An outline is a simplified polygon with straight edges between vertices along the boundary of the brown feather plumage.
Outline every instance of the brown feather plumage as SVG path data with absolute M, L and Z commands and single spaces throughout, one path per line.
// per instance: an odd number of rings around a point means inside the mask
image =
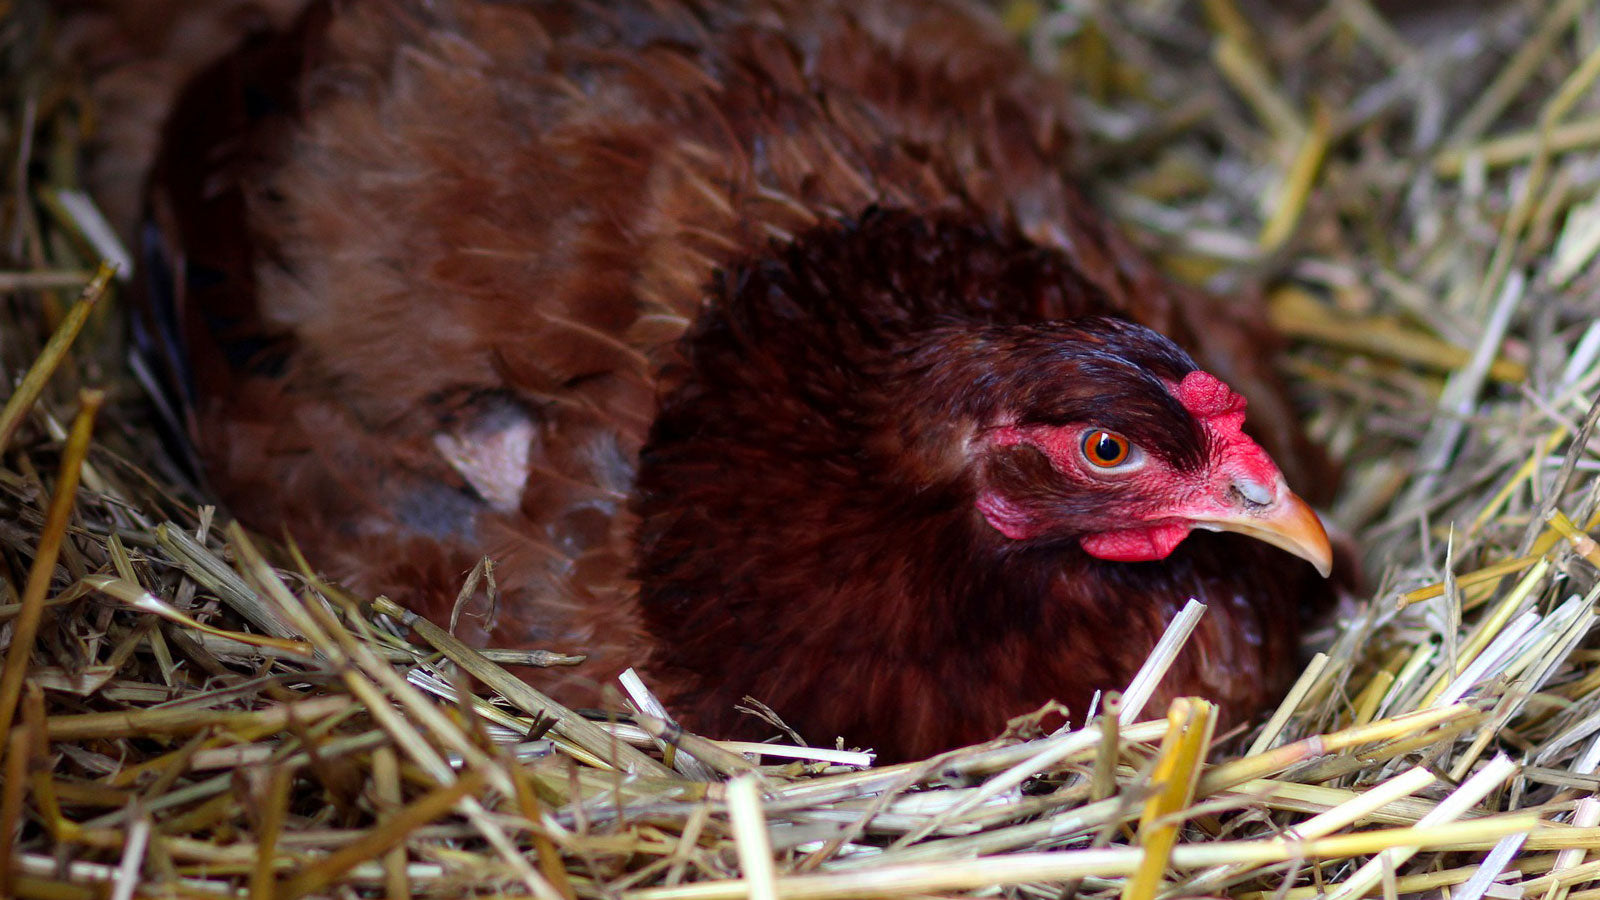
M 1075 368 L 1046 376 L 1050 346 L 1123 342 L 1178 381 L 1193 363 L 1085 316 L 1121 317 L 1160 331 L 1252 401 L 1250 428 L 1295 486 L 1325 490 L 1325 462 L 1304 439 L 1269 362 L 1274 342 L 1246 301 L 1219 301 L 1166 283 L 1066 178 L 1070 141 L 1060 86 L 1031 69 L 990 18 L 961 4 L 912 0 L 570 3 L 371 0 L 311 7 L 291 30 L 254 39 L 194 81 L 171 117 L 149 200 L 189 344 L 196 433 L 211 478 L 238 514 L 258 528 L 289 527 L 333 576 L 445 619 L 461 577 L 483 553 L 496 558 L 503 595 L 494 619 L 464 617 L 459 629 L 475 640 L 590 652 L 581 670 L 529 675 L 579 705 L 622 666 L 640 663 L 688 725 L 724 736 L 751 730 L 731 709 L 745 693 L 766 701 L 815 741 L 841 736 L 904 757 L 994 735 L 1009 717 L 1056 697 L 1081 714 L 1093 688 L 1121 687 L 1188 595 L 1214 604 L 1166 693 L 1204 692 L 1242 716 L 1267 700 L 1291 670 L 1300 614 L 1328 596 L 1308 566 L 1248 537 L 1196 533 L 1164 562 L 1106 563 L 1064 538 L 1010 542 L 974 512 L 975 476 L 957 447 L 1006 408 L 1067 401 Z M 1040 465 L 1030 456 L 981 477 L 1002 480 Z

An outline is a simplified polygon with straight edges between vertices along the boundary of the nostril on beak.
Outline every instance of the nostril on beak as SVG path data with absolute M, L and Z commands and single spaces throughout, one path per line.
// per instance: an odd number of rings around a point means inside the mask
M 1249 506 L 1265 506 L 1271 504 L 1278 496 L 1276 485 L 1266 486 L 1247 478 L 1237 478 L 1233 483 L 1233 487 Z

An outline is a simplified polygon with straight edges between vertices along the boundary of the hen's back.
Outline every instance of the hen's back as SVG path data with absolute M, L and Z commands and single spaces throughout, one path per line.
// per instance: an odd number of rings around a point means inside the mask
M 1035 72 L 992 21 L 962 5 L 924 2 L 574 3 L 404 2 L 314 4 L 291 32 L 254 41 L 193 82 L 174 113 L 154 180 L 151 211 L 165 233 L 196 384 L 194 427 L 213 482 L 245 521 L 314 546 L 318 563 L 360 591 L 388 593 L 435 617 L 447 617 L 463 574 L 485 553 L 495 558 L 504 594 L 496 608 L 470 607 L 460 630 L 483 641 L 589 650 L 601 658 L 572 680 L 587 683 L 643 658 L 629 572 L 633 523 L 626 507 L 636 460 L 683 332 L 698 315 L 712 273 L 806 230 L 880 206 L 921 211 L 965 209 L 1064 251 L 1116 309 L 1168 335 L 1252 399 L 1252 426 L 1301 492 L 1325 485 L 1267 361 L 1271 340 L 1250 326 L 1254 311 L 1168 287 L 1064 180 L 1069 142 L 1061 87 Z

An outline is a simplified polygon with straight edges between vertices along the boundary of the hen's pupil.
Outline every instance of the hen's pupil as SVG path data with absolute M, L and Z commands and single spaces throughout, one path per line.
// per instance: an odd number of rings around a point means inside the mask
M 1094 452 L 1099 461 L 1108 463 L 1115 462 L 1120 454 L 1120 447 L 1116 440 L 1106 433 L 1101 433 L 1098 437 L 1094 447 Z

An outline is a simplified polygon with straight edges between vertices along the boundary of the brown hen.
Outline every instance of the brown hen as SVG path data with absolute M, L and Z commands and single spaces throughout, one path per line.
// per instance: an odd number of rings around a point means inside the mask
M 960 4 L 908 0 L 576 3 L 362 0 L 312 5 L 290 33 L 259 36 L 194 81 L 171 118 L 151 191 L 151 280 L 180 310 L 197 439 L 211 480 L 244 521 L 272 533 L 286 527 L 331 575 L 445 621 L 463 575 L 485 553 L 498 563 L 500 603 L 470 608 L 456 628 L 477 642 L 589 652 L 585 667 L 528 675 L 574 705 L 597 703 L 596 686 L 635 663 L 687 726 L 721 737 L 764 733 L 733 707 L 745 694 L 761 699 L 813 741 L 846 740 L 900 759 L 995 735 L 1009 718 L 1055 698 L 1082 716 L 1095 689 L 1123 688 L 1177 609 L 1194 596 L 1211 608 L 1160 694 L 1206 694 L 1238 719 L 1270 700 L 1292 670 L 1302 616 L 1331 596 L 1324 573 L 1329 549 L 1316 518 L 1283 482 L 1326 491 L 1326 466 L 1298 430 L 1253 306 L 1201 296 L 1165 282 L 1066 180 L 1069 142 L 1061 89 L 1030 66 L 988 15 Z

